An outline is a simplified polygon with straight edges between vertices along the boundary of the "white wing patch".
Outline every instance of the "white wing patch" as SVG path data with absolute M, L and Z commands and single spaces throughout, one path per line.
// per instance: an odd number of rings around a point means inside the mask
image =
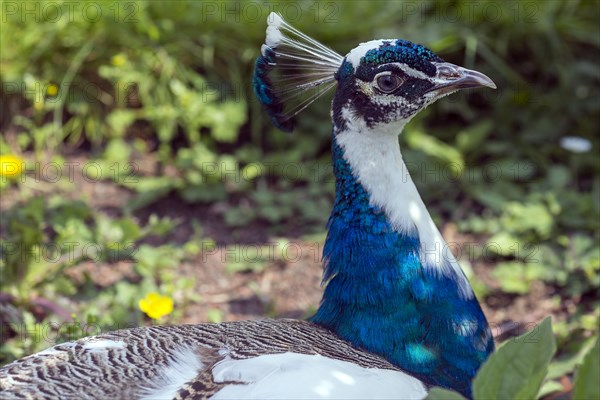
M 400 371 L 364 368 L 352 363 L 322 356 L 291 353 L 265 355 L 243 360 L 234 360 L 227 358 L 216 365 L 213 370 L 213 377 L 216 382 L 239 381 L 240 385 L 228 385 L 210 398 L 214 400 L 225 399 L 363 399 L 367 398 L 388 399 L 423 399 L 427 394 L 422 382 Z
M 158 375 L 154 380 L 152 387 L 146 388 L 145 393 L 140 399 L 143 400 L 156 400 L 173 399 L 178 391 L 186 383 L 194 379 L 197 375 L 204 367 L 198 352 L 190 348 L 183 347 L 173 352 L 170 363 L 164 369 L 160 370 Z

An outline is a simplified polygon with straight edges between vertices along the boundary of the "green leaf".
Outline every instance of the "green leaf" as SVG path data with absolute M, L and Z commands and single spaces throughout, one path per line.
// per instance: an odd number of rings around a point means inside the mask
M 464 168 L 464 160 L 460 152 L 450 145 L 434 137 L 427 134 L 420 130 L 412 129 L 406 131 L 404 135 L 406 141 L 410 148 L 411 148 L 423 151 L 427 155 L 434 157 L 443 162 L 448 163 L 462 171 Z
M 222 311 L 218 309 L 213 308 L 208 310 L 207 315 L 207 320 L 212 323 L 221 323 L 223 320 L 223 313 Z
M 124 206 L 125 210 L 131 212 L 143 208 L 161 198 L 166 196 L 179 182 L 179 178 L 165 177 L 140 177 L 131 182 L 124 181 L 119 183 L 139 193 Z
M 492 236 L 487 242 L 486 246 L 490 251 L 503 256 L 514 256 L 518 249 L 523 246 L 523 245 L 519 239 L 510 233 L 505 231 L 501 231 Z
M 227 196 L 226 188 L 222 185 L 210 184 L 212 185 L 190 186 L 185 186 L 179 190 L 179 193 L 184 200 L 189 203 L 207 202 L 224 200 Z
M 466 399 L 463 396 L 456 392 L 442 388 L 438 387 L 433 387 L 429 392 L 425 400 L 462 400 Z
M 502 210 L 506 202 L 506 193 L 499 190 L 490 190 L 489 187 L 479 186 L 473 185 L 467 188 L 470 193 L 476 200 L 484 205 L 489 208 L 496 210 Z M 474 174 L 481 174 L 481 169 L 472 169 Z
M 124 140 L 119 138 L 120 139 L 112 139 L 107 145 L 105 150 L 103 154 L 103 159 L 110 163 L 122 163 L 117 165 L 119 170 L 125 168 L 125 164 L 129 159 L 131 155 L 131 148 Z M 115 169 L 113 165 L 111 169 Z
M 492 272 L 495 279 L 497 279 L 500 284 L 503 292 L 514 293 L 523 294 L 529 292 L 529 283 L 524 278 L 524 265 L 519 262 L 501 262 L 503 263 L 498 263 Z
M 475 378 L 473 385 L 474 399 L 535 399 L 545 378 L 550 360 L 556 351 L 556 344 L 552 330 L 550 316 L 528 333 L 507 342 L 494 353 L 482 367 Z
M 573 354 L 562 355 L 551 363 L 548 370 L 547 379 L 557 379 L 561 377 L 572 373 L 582 364 L 585 357 L 591 350 L 594 345 L 596 337 L 591 337 L 581 341 L 577 341 L 577 343 L 573 343 L 569 346 L 571 347 L 575 346 L 576 350 Z M 558 330 L 555 326 L 555 332 Z
M 544 383 L 538 394 L 538 398 L 543 398 L 552 393 L 559 392 L 563 391 L 564 389 L 563 385 L 560 383 L 556 381 L 552 380 L 549 380 Z
M 585 357 L 583 363 L 577 372 L 575 380 L 575 385 L 573 395 L 573 400 L 584 399 L 600 399 L 600 385 L 598 385 L 598 378 L 600 375 L 600 339 L 596 339 L 596 344 Z
M 554 218 L 546 205 L 539 202 L 520 203 L 518 202 L 511 202 L 504 205 L 504 214 L 502 218 L 503 225 L 513 232 L 517 233 L 521 233 L 529 231 L 534 231 L 544 238 L 549 237 L 554 224 Z
M 560 190 L 564 190 L 568 185 L 571 179 L 571 173 L 567 167 L 561 165 L 553 166 L 549 169 L 548 173 L 548 177 L 547 179 L 549 184 L 553 189 Z
M 123 137 L 127 128 L 136 120 L 137 116 L 136 112 L 131 110 L 118 109 L 112 111 L 107 118 L 107 122 L 114 132 L 114 136 L 119 138 Z
M 489 135 L 491 133 L 493 125 L 491 121 L 487 120 L 483 120 L 483 121 L 463 130 L 457 134 L 456 141 L 456 148 L 461 151 L 462 154 L 478 149 Z
M 226 101 L 221 103 L 211 111 L 208 124 L 212 129 L 212 137 L 221 142 L 234 142 L 238 136 L 240 126 L 245 122 L 246 118 L 245 103 L 237 101 Z

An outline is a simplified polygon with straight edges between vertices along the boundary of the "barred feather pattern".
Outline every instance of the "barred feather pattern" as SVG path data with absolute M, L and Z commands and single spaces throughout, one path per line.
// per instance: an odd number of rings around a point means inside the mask
M 196 353 L 202 365 L 194 378 L 182 385 L 174 398 L 180 400 L 209 398 L 225 386 L 237 382 L 217 382 L 213 380 L 212 368 L 227 357 L 240 360 L 268 354 L 279 354 L 289 352 L 323 356 L 353 363 L 365 368 L 400 370 L 381 357 L 356 349 L 329 331 L 309 322 L 296 320 L 260 320 L 209 324 L 147 327 L 116 331 L 55 346 L 43 352 L 20 359 L 0 369 L 0 398 L 5 399 L 76 399 L 101 398 L 132 399 L 143 398 L 161 382 L 161 376 L 183 348 Z M 93 343 L 113 343 L 116 345 L 93 347 Z

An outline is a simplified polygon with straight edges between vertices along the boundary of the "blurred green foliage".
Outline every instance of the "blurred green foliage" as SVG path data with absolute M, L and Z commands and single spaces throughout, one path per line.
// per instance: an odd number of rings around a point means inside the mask
M 30 250 L 77 235 L 101 244 L 103 251 L 130 241 L 139 245 L 136 255 L 118 252 L 105 262 L 135 257 L 137 272 L 148 289 L 174 280 L 160 273 L 169 270 L 193 245 L 183 249 L 142 244 L 156 225 L 138 226 L 130 212 L 151 207 L 158 199 L 174 194 L 191 203 L 227 202 L 220 215 L 233 232 L 254 223 L 267 224 L 269 232 L 284 236 L 291 228 L 308 234 L 324 229 L 333 190 L 329 160 L 330 126 L 327 99 L 323 99 L 299 116 L 295 134 L 287 136 L 270 126 L 251 92 L 252 65 L 264 40 L 265 20 L 273 5 L 259 2 L 205 1 L 97 1 L 101 16 L 88 11 L 82 3 L 70 12 L 68 2 L 31 2 L 32 13 L 25 13 L 23 2 L 2 3 L 0 32 L 1 129 L 0 154 L 31 152 L 37 158 L 83 151 L 103 165 L 126 164 L 141 154 L 158 161 L 153 173 L 120 170 L 109 178 L 137 193 L 117 217 L 107 217 L 81 203 L 55 199 L 50 202 L 27 198 L 3 216 L 1 231 L 5 243 L 18 243 Z M 448 61 L 482 71 L 494 79 L 499 90 L 458 93 L 426 109 L 406 129 L 401 139 L 405 160 L 435 219 L 456 221 L 460 233 L 473 235 L 485 242 L 468 261 L 496 264 L 493 274 L 500 292 L 511 296 L 527 293 L 534 282 L 543 282 L 559 305 L 564 299 L 577 299 L 567 321 L 555 323 L 559 347 L 577 355 L 584 344 L 569 340 L 596 328 L 600 312 L 596 293 L 600 286 L 600 165 L 598 161 L 600 108 L 600 37 L 597 1 L 447 1 L 293 2 L 274 5 L 295 26 L 343 54 L 362 41 L 384 37 L 400 37 L 426 45 Z M 33 259 L 16 259 L 4 250 L 2 256 L 3 292 L 10 293 L 24 310 L 36 291 L 70 297 L 81 290 L 59 273 L 76 262 L 39 265 Z M 86 291 L 84 312 L 96 319 L 104 306 L 123 310 L 119 321 L 140 321 L 125 314 L 133 312 L 131 288 L 122 282 L 96 296 Z M 589 140 L 592 151 L 576 152 L 561 146 L 561 140 L 572 135 Z M 481 299 L 496 293 L 475 279 L 474 285 Z M 10 353 L 9 359 L 36 349 L 31 347 Z M 23 311 L 22 320 L 32 320 L 31 311 Z M 289 164 L 302 173 L 290 175 Z M 0 187 L 17 186 L 2 180 Z
M 195 244 L 152 246 L 142 242 L 146 239 L 167 234 L 176 226 L 173 221 L 152 215 L 145 226 L 140 226 L 130 218 L 112 218 L 105 214 L 91 209 L 83 202 L 68 200 L 61 196 L 55 195 L 48 198 L 34 197 L 4 213 L 0 226 L 3 235 L 0 239 L 1 258 L 0 263 L 0 292 L 11 301 L 0 305 L 3 311 L 0 321 L 0 333 L 4 341 L 0 345 L 0 355 L 6 362 L 49 346 L 48 337 L 58 341 L 73 339 L 99 331 L 111 330 L 140 325 L 142 316 L 136 306 L 140 294 L 159 290 L 170 295 L 178 294 L 177 301 L 183 304 L 197 298 L 192 290 L 195 284 L 194 277 L 180 277 L 175 268 L 187 256 L 196 252 Z M 79 278 L 64 272 L 77 265 L 113 265 L 121 261 L 132 266 L 132 280 L 118 281 L 99 290 L 93 274 L 95 268 L 79 270 Z M 79 321 L 77 315 L 85 315 L 85 322 Z M 55 333 L 46 332 L 49 328 L 56 326 Z M 77 310 L 74 318 L 68 310 Z M 104 273 L 114 274 L 109 267 Z M 57 324 L 57 319 L 64 321 L 63 325 Z M 39 307 L 46 309 L 40 314 Z M 174 317 L 183 312 L 179 309 Z
M 268 125 L 250 91 L 253 61 L 262 42 L 268 7 L 263 3 L 213 2 L 106 2 L 101 3 L 102 16 L 93 20 L 83 12 L 73 12 L 55 19 L 41 2 L 39 13 L 31 15 L 5 8 L 2 41 L 2 90 L 4 111 L 1 126 L 6 137 L 3 149 L 43 151 L 69 145 L 78 148 L 91 144 L 98 151 L 116 141 L 112 148 L 133 147 L 155 154 L 164 165 L 175 165 L 180 172 L 177 182 L 142 181 L 133 189 L 161 196 L 176 188 L 188 201 L 211 201 L 225 197 L 221 183 L 228 178 L 223 170 L 242 177 L 242 167 L 253 162 L 302 163 L 326 157 L 329 138 L 327 107 L 316 107 L 300 116 L 296 135 L 285 137 Z M 596 2 L 482 2 L 475 5 L 465 2 L 374 2 L 298 2 L 280 11 L 298 27 L 343 53 L 359 42 L 374 37 L 402 37 L 428 45 L 449 61 L 487 72 L 495 80 L 500 90 L 458 94 L 425 111 L 405 132 L 406 156 L 429 201 L 442 216 L 450 216 L 467 196 L 472 205 L 502 215 L 498 223 L 488 222 L 485 231 L 504 230 L 508 227 L 529 239 L 545 239 L 566 228 L 597 229 L 599 182 L 595 153 L 574 154 L 558 146 L 562 137 L 574 135 L 589 139 L 596 150 L 598 143 L 597 130 L 600 102 L 594 90 L 599 85 Z M 250 192 L 268 177 L 258 175 L 247 184 L 229 186 L 228 191 Z M 266 216 L 270 222 L 281 222 L 291 215 L 285 211 L 280 217 Z M 479 221 L 466 219 L 465 228 L 478 229 Z M 437 172 L 433 179 L 427 179 L 425 167 Z M 312 175 L 304 173 L 300 179 L 313 182 Z M 276 168 L 269 173 L 278 179 Z M 215 164 L 220 170 L 206 170 Z M 510 201 L 517 203 L 504 210 Z

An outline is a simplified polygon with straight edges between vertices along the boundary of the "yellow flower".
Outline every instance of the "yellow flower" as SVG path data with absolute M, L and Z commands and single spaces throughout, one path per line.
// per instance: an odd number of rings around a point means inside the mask
M 58 93 L 58 86 L 55 84 L 51 84 L 47 87 L 46 91 L 47 95 L 53 97 L 57 95 Z
M 125 55 L 121 53 L 118 54 L 113 56 L 111 60 L 111 61 L 113 65 L 118 67 L 122 66 L 126 63 L 127 59 Z
M 138 305 L 141 311 L 147 314 L 150 318 L 155 319 L 159 319 L 166 315 L 170 314 L 173 310 L 173 306 L 174 304 L 173 299 L 167 296 L 162 296 L 155 292 L 151 292 L 144 298 L 139 301 Z
M 24 165 L 24 160 L 19 157 L 9 154 L 4 155 L 0 155 L 0 177 L 11 178 L 15 178 L 19 176 L 22 172 Z

